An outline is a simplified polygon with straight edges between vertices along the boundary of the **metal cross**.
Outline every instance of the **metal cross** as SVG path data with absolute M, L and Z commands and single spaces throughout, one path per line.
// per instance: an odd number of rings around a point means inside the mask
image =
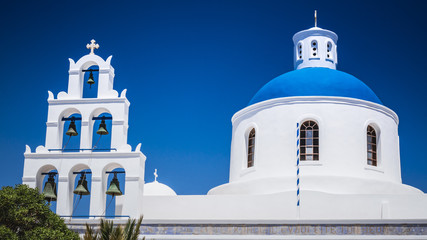
M 154 174 L 155 178 L 154 180 L 156 183 L 158 175 L 157 173 L 157 170 L 156 168 Z
M 91 50 L 90 54 L 94 54 L 94 50 L 95 48 L 97 49 L 99 48 L 99 44 L 95 44 L 96 41 L 93 39 L 91 40 L 91 44 L 87 44 L 86 48 Z
M 315 27 L 317 27 L 317 11 L 316 9 L 314 13 Z

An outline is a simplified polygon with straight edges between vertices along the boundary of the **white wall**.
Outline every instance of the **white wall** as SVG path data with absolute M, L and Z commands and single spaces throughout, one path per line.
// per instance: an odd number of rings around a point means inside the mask
M 90 169 L 92 182 L 89 215 L 101 215 L 105 213 L 107 183 L 108 175 L 104 172 L 123 167 L 126 173 L 125 182 L 125 194 L 116 198 L 116 215 L 128 215 L 135 218 L 140 216 L 142 209 L 142 200 L 144 181 L 145 162 L 146 158 L 140 150 L 140 143 L 132 152 L 132 147 L 127 144 L 129 102 L 126 97 L 126 89 L 118 97 L 118 92 L 113 89 L 114 77 L 114 69 L 111 65 L 111 55 L 106 61 L 92 53 L 81 57 L 76 63 L 70 59 L 68 92 L 60 92 L 55 100 L 53 93 L 49 91 L 48 104 L 49 102 L 45 145 L 37 147 L 35 152 L 31 152 L 30 146 L 26 147 L 23 179 L 23 183 L 42 191 L 43 178 L 42 173 L 57 170 L 58 185 L 57 214 L 62 215 L 72 215 L 74 185 L 76 176 L 73 172 L 78 172 L 85 169 Z M 111 135 L 111 149 L 107 152 L 94 152 L 92 144 L 94 128 L 94 118 L 105 112 L 111 114 L 112 118 L 111 129 L 107 129 Z M 74 113 L 81 114 L 81 129 L 78 129 L 80 141 L 79 151 L 71 152 L 62 151 L 64 131 L 64 124 L 63 117 L 68 117 Z M 98 93 L 96 98 L 83 98 L 84 70 L 96 64 L 99 68 L 98 87 Z
M 294 48 L 294 68 L 299 69 L 309 67 L 322 67 L 326 68 L 335 69 L 338 62 L 337 49 L 337 44 L 338 36 L 334 32 L 316 27 L 301 31 L 297 33 L 293 36 Z M 316 49 L 314 52 L 312 44 L 313 40 L 317 42 L 314 48 Z M 327 44 L 330 43 L 330 51 L 328 52 Z M 301 59 L 299 56 L 299 51 L 301 51 Z M 315 55 L 312 53 L 316 53 Z
M 341 97 L 289 97 L 269 100 L 249 106 L 233 115 L 233 129 L 231 149 L 230 172 L 230 183 L 210 190 L 209 194 L 246 194 L 269 193 L 294 190 L 296 186 L 296 142 L 297 130 L 296 125 L 308 120 L 313 120 L 317 122 L 319 127 L 319 161 L 301 161 L 300 166 L 301 185 L 302 189 L 332 193 L 356 194 L 361 193 L 383 193 L 392 194 L 421 193 L 417 189 L 401 184 L 400 161 L 398 139 L 398 119 L 396 113 L 381 105 L 361 100 Z M 367 142 L 366 129 L 369 124 L 376 128 L 379 141 L 378 166 L 368 166 L 367 161 Z M 255 146 L 255 166 L 247 169 L 247 134 L 254 127 L 256 131 Z
M 259 223 L 282 223 L 297 220 L 304 220 L 312 222 L 324 220 L 331 222 L 357 222 L 361 220 L 413 220 L 417 219 L 423 220 L 427 219 L 427 198 L 426 194 L 412 195 L 353 195 L 331 194 L 309 191 L 303 191 L 301 195 L 301 203 L 299 216 L 296 204 L 296 191 L 273 194 L 247 195 L 214 195 L 198 196 L 194 195 L 184 196 L 144 196 L 143 212 L 144 216 L 144 223 Z

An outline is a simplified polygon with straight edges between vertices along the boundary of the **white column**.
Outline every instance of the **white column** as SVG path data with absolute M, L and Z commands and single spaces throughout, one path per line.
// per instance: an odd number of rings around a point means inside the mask
M 118 148 L 123 145 L 127 143 L 126 138 L 125 132 L 126 130 L 124 124 L 125 122 L 122 120 L 114 120 L 113 118 L 112 125 L 111 144 L 111 148 Z
M 74 98 L 72 99 L 82 98 L 82 94 L 83 90 L 82 86 L 82 82 L 80 79 L 82 78 L 81 74 L 82 75 L 80 70 L 79 70 L 74 69 L 69 71 L 69 75 L 68 92 L 67 92 L 69 97 Z
M 110 82 L 110 69 L 99 69 L 98 86 L 98 98 L 105 98 L 110 96 L 108 95 L 112 89 L 112 85 Z
M 22 184 L 28 185 L 30 188 L 34 188 L 38 187 L 36 185 L 36 179 L 33 177 L 23 177 L 22 180 Z
M 105 208 L 106 204 L 105 202 L 106 200 L 104 188 L 102 173 L 98 172 L 93 172 L 92 175 L 91 193 L 90 196 L 90 215 L 101 215 L 105 214 Z
M 46 125 L 47 125 L 46 132 L 46 136 L 45 147 L 48 149 L 57 149 L 61 148 L 60 144 L 62 139 L 59 139 L 59 127 L 58 122 L 47 122 Z
M 69 186 L 73 183 L 69 182 L 69 178 L 65 176 L 60 175 L 58 181 L 58 186 L 57 191 L 58 189 L 57 202 L 57 209 L 56 213 L 59 215 L 66 216 L 70 216 L 72 213 L 73 195 L 72 193 L 73 189 L 71 185 L 71 187 Z
M 80 148 L 83 149 L 88 149 L 92 148 L 92 141 L 90 129 L 89 125 L 89 121 L 85 120 L 87 119 L 82 119 L 81 125 Z
M 144 183 L 143 176 L 143 174 L 141 177 L 137 176 L 133 177 L 130 177 L 126 176 L 125 189 L 125 195 L 123 195 L 122 215 L 128 215 L 132 218 L 139 218 L 139 217 L 142 213 L 142 207 L 143 187 Z

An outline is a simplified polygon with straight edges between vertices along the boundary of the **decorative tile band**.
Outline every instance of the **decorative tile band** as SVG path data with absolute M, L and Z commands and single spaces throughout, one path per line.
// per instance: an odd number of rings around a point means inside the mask
M 189 234 L 194 235 L 277 235 L 427 235 L 427 225 L 168 225 L 144 225 L 141 230 L 142 234 L 150 235 L 153 234 L 176 235 L 185 235 Z
M 284 224 L 286 225 L 278 224 L 143 224 L 141 227 L 141 235 L 422 235 L 427 236 L 427 224 Z M 80 225 L 68 225 L 73 230 L 80 233 L 84 233 L 84 224 Z

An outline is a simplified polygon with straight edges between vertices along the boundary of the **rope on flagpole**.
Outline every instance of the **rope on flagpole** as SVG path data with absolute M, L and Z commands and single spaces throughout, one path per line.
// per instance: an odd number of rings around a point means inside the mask
M 297 154 L 297 218 L 301 217 L 300 216 L 300 178 L 299 174 L 300 168 L 299 170 L 300 156 L 300 134 L 299 123 L 296 124 L 297 128 L 296 140 Z

